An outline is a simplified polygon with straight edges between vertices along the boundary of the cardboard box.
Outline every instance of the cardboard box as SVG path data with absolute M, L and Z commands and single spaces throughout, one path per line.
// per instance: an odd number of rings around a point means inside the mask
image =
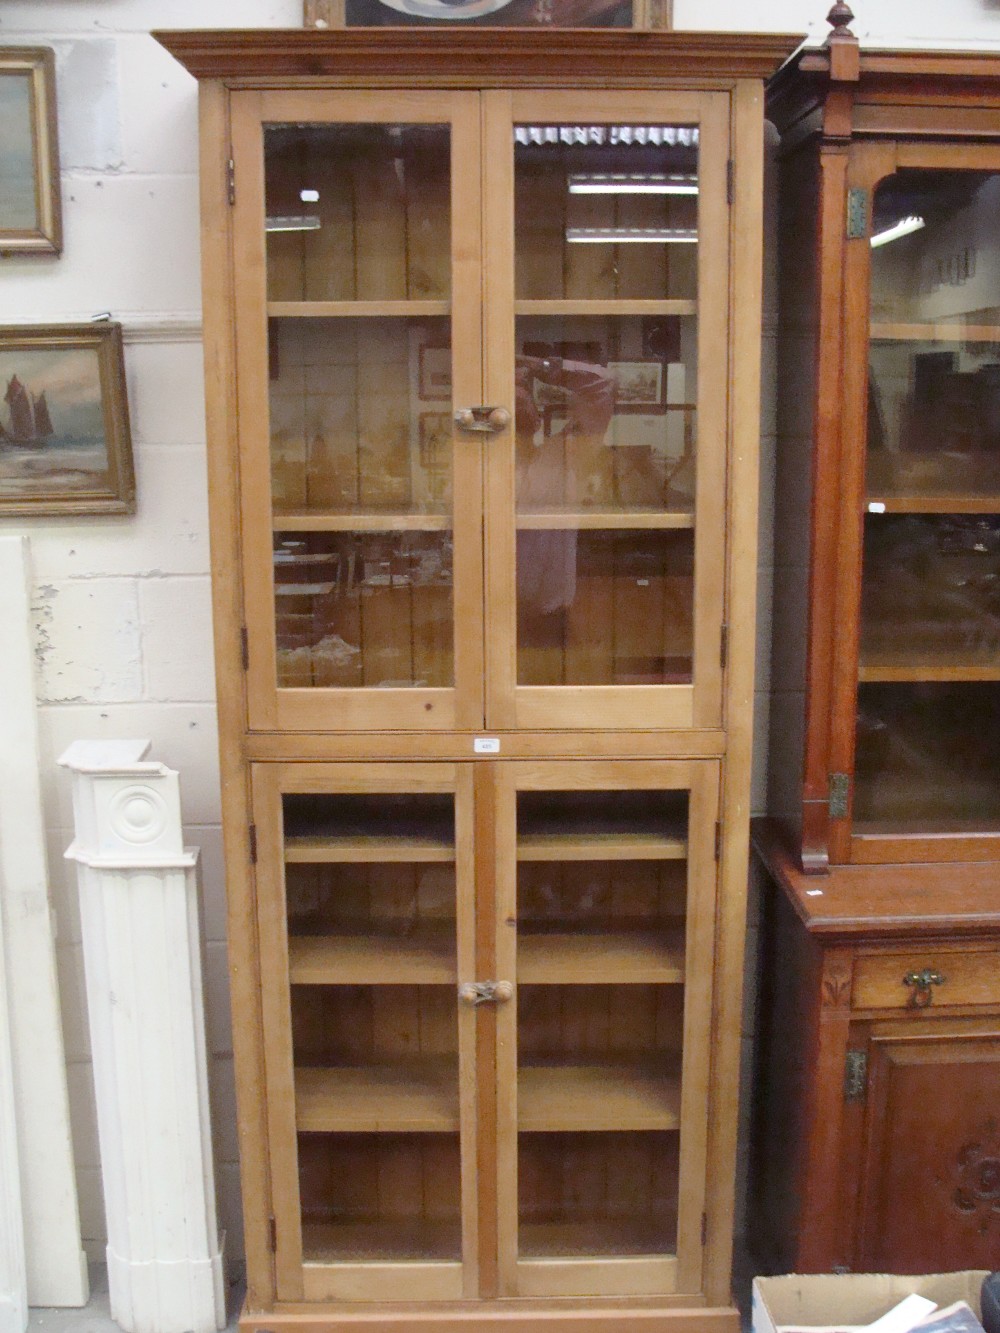
M 986 1271 L 963 1271 L 949 1274 L 911 1276 L 850 1274 L 795 1275 L 755 1278 L 752 1285 L 752 1333 L 777 1333 L 784 1329 L 840 1330 L 862 1328 L 879 1318 L 911 1292 L 928 1297 L 942 1307 L 960 1300 L 966 1301 L 978 1317 L 981 1313 L 980 1294 Z

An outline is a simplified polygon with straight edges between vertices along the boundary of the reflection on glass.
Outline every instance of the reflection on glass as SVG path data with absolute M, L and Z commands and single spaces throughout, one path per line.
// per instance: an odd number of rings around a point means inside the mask
M 274 562 L 278 679 L 280 686 L 418 687 L 453 684 L 452 548 L 450 534 L 439 532 L 356 533 L 280 531 L 274 535 Z
M 962 683 L 863 684 L 859 690 L 855 767 L 854 819 L 881 831 L 927 831 L 1000 830 L 1000 696 L 994 684 Z
M 885 179 L 874 193 L 871 280 L 871 343 L 867 435 L 867 504 L 862 575 L 860 673 L 856 734 L 854 821 L 875 832 L 995 830 L 1000 824 L 1000 522 L 995 511 L 1000 503 L 1000 274 L 991 259 L 1000 199 L 1000 175 L 976 171 L 904 169 Z
M 864 554 L 865 577 L 862 598 L 861 665 L 863 679 L 878 680 L 880 672 L 894 675 L 909 670 L 914 679 L 926 678 L 930 672 L 977 667 L 1000 678 L 1000 518 L 994 515 L 884 515 L 866 516 Z
M 283 801 L 284 843 L 296 1119 L 304 1254 L 309 1261 L 461 1259 L 461 1252 L 453 801 L 443 795 L 286 795 Z
M 281 319 L 270 320 L 270 426 L 273 505 L 276 513 L 329 510 L 341 513 L 450 513 L 452 482 L 451 353 L 447 319 Z
M 631 27 L 633 20 L 633 0 L 573 0 L 572 4 L 533 0 L 458 0 L 402 0 L 346 0 L 346 25 L 369 27 L 421 26 L 442 27 L 457 24 L 463 28 L 477 26 L 534 26 L 540 24 L 557 27 Z
M 694 299 L 697 291 L 698 177 L 698 129 L 689 125 L 518 125 L 515 129 L 515 205 L 516 295 L 517 299 Z
M 518 677 L 520 684 L 645 684 L 690 683 L 692 676 L 693 632 L 693 532 L 554 529 L 519 531 L 517 546 L 518 631 Z
M 274 124 L 265 128 L 265 166 L 268 298 L 277 301 L 444 299 L 450 292 L 450 131 L 441 125 L 315 124 Z

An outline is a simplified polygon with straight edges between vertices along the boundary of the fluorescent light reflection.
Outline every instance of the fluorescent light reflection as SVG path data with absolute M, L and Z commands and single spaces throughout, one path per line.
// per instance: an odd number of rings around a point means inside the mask
M 870 239 L 871 247 L 875 248 L 921 229 L 925 227 L 925 220 L 918 216 L 911 216 L 902 219 L 891 227 L 873 235 Z
M 303 215 L 301 216 L 277 216 L 267 217 L 265 221 L 265 231 L 269 233 L 276 232 L 293 232 L 317 230 L 321 227 L 320 217 L 313 215 Z
M 566 242 L 615 244 L 628 243 L 696 243 L 699 235 L 695 229 L 663 228 L 613 228 L 568 228 L 566 232 Z
M 578 174 L 569 176 L 569 194 L 648 194 L 671 195 L 698 195 L 699 189 L 696 176 L 688 174 Z
M 318 189 L 303 188 L 300 192 L 300 200 L 305 203 L 311 203 L 318 202 L 320 197 Z

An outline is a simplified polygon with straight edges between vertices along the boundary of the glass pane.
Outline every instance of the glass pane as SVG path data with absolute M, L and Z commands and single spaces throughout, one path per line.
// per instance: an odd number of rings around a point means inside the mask
M 270 423 L 272 494 L 275 515 L 333 511 L 337 514 L 448 515 L 452 506 L 451 346 L 447 319 L 279 319 L 270 320 Z
M 454 812 L 451 798 L 433 795 L 285 796 L 284 801 L 286 881 L 292 1033 L 304 1253 L 309 1261 L 461 1259 L 458 1078 Z
M 517 553 L 518 621 L 518 680 L 520 684 L 655 684 L 692 682 L 693 532 L 541 529 L 518 532 Z
M 687 796 L 684 792 L 618 791 L 608 792 L 523 792 L 518 794 L 518 1004 L 519 1252 L 522 1257 L 664 1256 L 675 1252 L 678 1214 L 680 1107 L 684 1004 Z
M 859 691 L 854 807 L 854 820 L 886 832 L 956 832 L 1000 829 L 1000 695 L 995 684 L 955 683 L 864 684 Z
M 515 126 L 515 218 L 516 294 L 517 299 L 695 299 L 697 289 L 698 187 L 698 129 L 692 126 L 539 124 Z
M 265 163 L 268 299 L 274 301 L 394 300 L 447 298 L 450 291 L 450 133 L 444 125 L 312 124 L 277 124 L 265 128 Z
M 870 366 L 868 408 L 867 491 L 862 579 L 860 664 L 853 817 L 868 829 L 881 832 L 968 831 L 996 828 L 1000 820 L 1000 746 L 992 740 L 1000 707 L 1000 363 L 1000 273 L 990 261 L 1000 201 L 1000 173 L 906 169 L 881 182 L 873 201 Z

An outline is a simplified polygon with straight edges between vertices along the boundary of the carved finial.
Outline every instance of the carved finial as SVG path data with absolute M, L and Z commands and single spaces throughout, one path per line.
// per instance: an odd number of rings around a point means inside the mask
M 833 30 L 829 37 L 837 37 L 854 36 L 849 31 L 848 25 L 854 21 L 854 14 L 845 0 L 836 0 L 827 16 L 827 22 L 832 26 Z

